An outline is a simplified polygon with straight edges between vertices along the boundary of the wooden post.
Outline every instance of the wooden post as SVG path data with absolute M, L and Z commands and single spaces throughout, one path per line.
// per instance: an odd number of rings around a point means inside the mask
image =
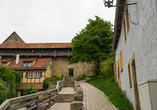
M 36 106 L 35 110 L 38 110 L 39 102 L 39 96 L 37 96 L 36 99 L 37 99 L 36 103 L 37 107 Z
M 48 108 L 52 107 L 51 106 L 51 100 L 52 90 L 50 94 L 49 92 L 49 97 Z

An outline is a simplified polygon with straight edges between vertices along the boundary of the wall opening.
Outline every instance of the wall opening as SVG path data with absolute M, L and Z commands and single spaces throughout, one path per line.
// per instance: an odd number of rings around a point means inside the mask
M 70 68 L 69 71 L 69 77 L 73 77 L 74 73 L 74 69 L 72 68 Z
M 128 70 L 129 82 L 130 88 L 132 88 L 132 82 L 130 69 L 130 62 L 128 65 Z
M 131 62 L 132 76 L 133 80 L 134 92 L 135 106 L 136 110 L 141 110 L 140 107 L 139 94 L 138 89 L 137 78 L 136 71 L 135 58 L 135 54 L 134 54 Z

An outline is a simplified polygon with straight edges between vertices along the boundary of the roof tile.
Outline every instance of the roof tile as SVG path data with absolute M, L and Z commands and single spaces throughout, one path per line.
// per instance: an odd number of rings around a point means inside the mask
M 7 42 L 0 44 L 0 48 L 20 48 L 27 49 L 31 49 L 34 48 L 32 49 L 36 48 L 34 49 L 41 48 L 72 48 L 72 44 L 70 43 L 31 43 L 17 42 L 12 43 L 10 42 Z

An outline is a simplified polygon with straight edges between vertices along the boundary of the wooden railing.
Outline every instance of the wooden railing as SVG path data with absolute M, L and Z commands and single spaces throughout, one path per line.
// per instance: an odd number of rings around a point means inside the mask
M 3 102 L 0 106 L 0 110 L 15 110 L 26 106 L 30 104 L 35 103 L 33 107 L 29 108 L 25 110 L 30 110 L 34 108 L 37 110 L 38 110 L 39 106 L 45 103 L 49 103 L 47 105 L 48 108 L 50 108 L 52 104 L 53 103 L 57 101 L 57 95 L 62 89 L 64 85 L 64 81 L 66 76 L 65 74 L 64 77 L 62 81 L 58 81 L 57 84 L 56 88 L 54 89 L 41 92 L 32 94 L 19 97 L 8 99 Z M 21 101 L 22 102 L 25 103 L 20 105 L 19 105 Z M 31 99 L 32 99 L 32 101 L 26 102 Z M 18 106 L 15 106 L 16 105 Z

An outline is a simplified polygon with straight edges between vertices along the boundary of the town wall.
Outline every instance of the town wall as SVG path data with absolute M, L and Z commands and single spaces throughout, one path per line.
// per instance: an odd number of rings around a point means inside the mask
M 69 61 L 69 58 L 67 57 L 55 57 L 57 58 L 53 58 L 52 61 L 52 73 L 53 75 L 58 74 L 64 74 L 69 73 L 69 69 L 73 69 L 74 71 L 74 77 L 79 76 L 84 73 L 87 75 L 92 76 L 90 75 L 94 75 L 94 72 L 91 71 L 92 68 L 92 65 L 94 64 L 86 63 L 79 63 L 81 62 L 77 63 L 68 65 Z M 90 70 L 90 72 L 87 73 L 88 70 Z

